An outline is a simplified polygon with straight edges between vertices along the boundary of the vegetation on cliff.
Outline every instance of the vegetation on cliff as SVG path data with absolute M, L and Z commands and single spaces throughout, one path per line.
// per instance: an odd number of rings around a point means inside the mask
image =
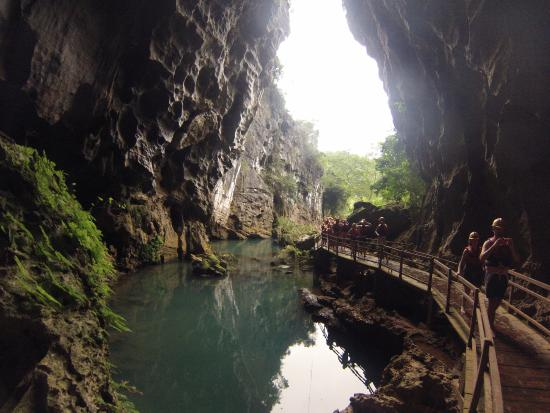
M 313 235 L 319 232 L 317 225 L 313 224 L 300 224 L 286 217 L 278 217 L 275 223 L 274 231 L 274 235 L 280 244 L 285 245 L 294 245 L 301 237 Z
M 95 328 L 90 328 L 91 336 L 87 338 L 101 347 L 106 345 L 106 333 L 104 329 L 109 326 L 117 330 L 127 331 L 125 320 L 110 309 L 107 302 L 115 272 L 110 256 L 92 216 L 84 210 L 68 187 L 63 172 L 56 169 L 55 164 L 33 149 L 17 145 L 0 134 L 0 265 L 2 269 L 0 283 L 5 314 L 27 315 L 34 320 L 49 320 L 52 337 L 64 330 L 68 335 L 74 333 L 61 326 L 69 319 L 73 320 L 75 331 L 82 331 L 78 319 L 84 318 L 90 326 L 96 324 Z M 123 402 L 116 397 L 105 399 L 97 404 L 104 404 L 106 411 L 114 411 L 116 403 Z M 98 360 L 103 366 L 97 373 L 98 377 L 109 370 L 105 360 Z M 76 357 L 81 355 L 76 352 L 70 357 Z M 112 387 L 112 394 L 117 391 Z

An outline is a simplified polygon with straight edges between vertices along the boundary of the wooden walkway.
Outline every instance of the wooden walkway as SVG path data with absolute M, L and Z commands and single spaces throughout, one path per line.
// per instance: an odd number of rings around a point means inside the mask
M 489 412 L 532 413 L 550 413 L 550 347 L 548 330 L 518 310 L 522 319 L 501 307 L 497 313 L 496 322 L 496 335 L 491 331 L 486 318 L 486 297 L 451 269 L 452 263 L 429 255 L 407 250 L 401 246 L 378 245 L 371 242 L 356 242 L 334 237 L 329 239 L 325 237 L 320 248 L 334 255 L 362 266 L 378 269 L 431 295 L 438 306 L 466 345 L 465 387 L 463 392 L 464 412 L 482 411 Z M 545 291 L 537 280 L 533 296 L 545 306 L 550 302 L 547 297 L 550 286 Z M 511 282 L 512 288 L 526 290 L 530 288 Z M 511 302 L 512 294 L 509 295 L 508 308 L 517 309 Z M 465 286 L 471 287 L 469 295 Z M 532 323 L 535 328 L 528 325 L 525 321 Z M 460 311 L 463 303 L 465 312 Z

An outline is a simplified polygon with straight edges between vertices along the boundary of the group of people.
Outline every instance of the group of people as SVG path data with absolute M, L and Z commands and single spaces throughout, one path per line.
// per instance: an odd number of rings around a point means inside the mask
M 388 233 L 389 229 L 384 217 L 379 217 L 377 223 L 372 223 L 364 219 L 363 219 L 356 223 L 351 223 L 344 219 L 336 219 L 330 216 L 324 219 L 321 229 L 322 235 L 331 235 L 340 238 L 346 238 L 350 240 L 354 240 L 361 241 L 371 239 L 385 240 Z M 323 237 L 323 242 L 327 241 L 325 237 Z
M 470 233 L 467 245 L 464 249 L 458 267 L 458 274 L 475 286 L 479 288 L 484 284 L 485 292 L 489 302 L 487 311 L 491 327 L 494 332 L 494 323 L 496 311 L 504 297 L 508 284 L 508 271 L 519 263 L 519 258 L 512 239 L 505 237 L 505 226 L 502 218 L 496 218 L 491 225 L 493 236 L 485 241 L 481 247 L 479 234 L 475 232 Z
M 470 233 L 467 245 L 464 249 L 458 267 L 458 274 L 478 288 L 484 287 L 489 302 L 488 307 L 489 322 L 494 332 L 494 323 L 496 311 L 504 297 L 508 284 L 508 271 L 519 263 L 519 258 L 512 239 L 505 237 L 505 226 L 502 218 L 496 218 L 491 225 L 493 235 L 481 245 L 478 231 Z M 364 219 L 356 223 L 351 223 L 344 219 L 338 219 L 331 217 L 326 217 L 321 228 L 323 243 L 327 242 L 325 235 L 330 235 L 335 237 L 361 241 L 369 239 L 377 239 L 381 242 L 385 241 L 389 229 L 384 217 L 380 217 L 377 223 L 372 223 Z

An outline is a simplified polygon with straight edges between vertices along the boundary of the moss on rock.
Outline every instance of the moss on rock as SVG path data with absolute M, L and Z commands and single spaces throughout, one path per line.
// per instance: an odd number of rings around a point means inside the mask
M 28 334 L 41 338 L 30 342 L 15 329 L 7 330 L 5 342 L 20 341 L 21 353 L 15 347 L 11 356 L 27 366 L 26 377 L 18 377 L 19 371 L 5 371 L 0 374 L 10 375 L 14 385 L 20 380 L 32 380 L 30 387 L 41 386 L 40 375 L 29 372 L 46 368 L 47 388 L 43 389 L 49 407 L 53 410 L 75 411 L 77 405 L 80 410 L 84 399 L 87 411 L 95 411 L 101 405 L 101 411 L 112 412 L 123 409 L 115 388 L 110 385 L 110 367 L 107 361 L 106 327 L 110 326 L 118 330 L 128 330 L 124 319 L 109 308 L 107 301 L 116 273 L 110 256 L 92 216 L 83 209 L 67 185 L 63 172 L 56 169 L 55 164 L 35 150 L 16 144 L 0 133 L 0 268 L 0 304 L 2 311 L 0 321 L 7 325 L 27 325 Z M 61 391 L 58 383 L 71 382 L 73 398 L 50 398 L 47 393 Z M 28 352 L 37 351 L 34 346 L 39 346 L 43 355 L 36 362 L 28 361 Z M 69 362 L 73 367 L 67 371 L 58 367 Z M 7 402 L 17 408 L 17 396 Z M 95 366 L 92 371 L 86 366 L 93 361 Z
M 219 257 L 212 253 L 206 254 L 191 254 L 191 257 L 193 272 L 196 275 L 204 277 L 223 277 L 227 275 L 228 271 L 228 265 L 227 261 Z

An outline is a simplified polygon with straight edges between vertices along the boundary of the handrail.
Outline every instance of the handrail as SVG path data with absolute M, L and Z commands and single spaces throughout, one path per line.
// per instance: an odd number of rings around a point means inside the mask
M 550 285 L 513 270 L 508 271 L 510 278 L 510 287 L 508 296 L 503 299 L 503 305 L 511 312 L 547 336 L 550 336 L 550 330 L 539 322 L 513 305 L 514 293 L 518 290 L 526 294 L 533 300 L 538 302 L 543 305 L 550 306 Z M 389 246 L 384 246 L 384 250 L 395 251 L 399 254 L 403 254 L 425 261 L 424 266 L 428 268 L 430 259 L 436 260 L 438 263 L 434 273 L 439 276 L 448 277 L 448 264 L 457 265 L 453 262 L 427 253 L 423 253 L 416 251 L 402 250 Z M 371 251 L 376 251 L 376 248 L 380 248 L 380 243 L 375 239 L 372 241 L 355 241 L 357 245 L 373 247 Z M 334 241 L 338 241 L 350 243 L 350 238 L 344 237 L 338 237 L 327 234 L 323 234 L 322 239 L 329 238 Z M 533 291 L 532 286 L 536 288 L 543 289 L 546 296 L 545 298 L 542 292 Z M 518 280 L 529 285 L 521 285 Z M 443 268 L 444 274 L 440 274 Z M 453 275 L 452 280 L 457 279 Z M 460 284 L 465 284 L 462 280 Z M 466 287 L 471 288 L 468 284 Z M 417 264 L 422 266 L 422 263 Z
M 469 326 L 467 346 L 471 351 L 477 352 L 477 346 L 474 339 L 477 333 L 480 345 L 480 356 L 475 375 L 472 385 L 473 391 L 467 412 L 475 412 L 478 404 L 484 382 L 484 377 L 488 374 L 489 380 L 491 405 L 493 413 L 503 413 L 502 390 L 494 340 L 494 335 L 490 325 L 484 296 L 479 289 L 450 268 L 444 261 L 450 261 L 428 254 L 396 248 L 390 245 L 385 245 L 385 241 L 362 241 L 322 234 L 320 245 L 333 250 L 338 254 L 350 256 L 355 262 L 362 253 L 365 260 L 367 250 L 377 258 L 377 268 L 385 267 L 390 273 L 397 274 L 400 279 L 405 275 L 405 256 L 417 258 L 425 262 L 417 263 L 412 260 L 407 260 L 409 269 L 414 270 L 419 264 L 428 269 L 426 281 L 408 274 L 413 279 L 427 285 L 427 293 L 433 295 L 437 289 L 437 294 L 444 295 L 445 312 L 450 313 L 453 306 L 453 290 L 454 284 L 461 286 L 458 290 L 460 296 L 467 299 L 472 305 L 469 320 L 458 311 L 453 312 L 464 320 L 465 325 Z M 503 300 L 505 306 L 545 334 L 550 337 L 550 330 L 512 305 L 512 292 L 507 300 Z M 536 300 L 544 304 L 550 303 L 549 299 L 525 286 L 512 281 L 510 281 L 511 290 L 515 288 L 527 294 Z M 550 292 L 550 285 L 513 271 L 509 271 L 510 276 L 533 285 L 546 291 Z M 398 269 L 390 265 L 388 257 L 396 257 L 394 263 L 398 265 Z M 469 296 L 468 290 L 473 293 L 473 298 Z M 447 281 L 442 285 L 443 280 Z

